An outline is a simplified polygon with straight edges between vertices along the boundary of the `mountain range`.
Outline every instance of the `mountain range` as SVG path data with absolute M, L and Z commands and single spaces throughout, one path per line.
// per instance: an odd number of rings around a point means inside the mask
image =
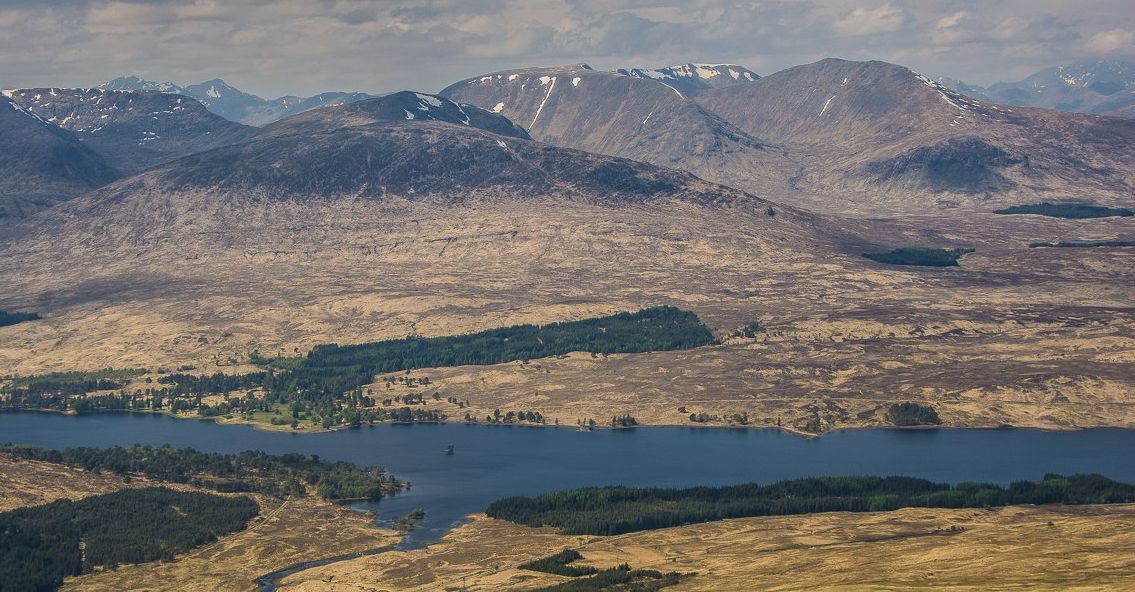
M 11 91 L 9 97 L 48 122 L 71 132 L 81 141 L 95 150 L 113 167 L 121 173 L 130 174 L 179 157 L 247 139 L 256 133 L 256 128 L 232 122 L 207 110 L 202 104 L 186 96 L 150 90 L 136 91 L 89 89 L 34 88 Z
M 660 69 L 655 75 L 597 71 L 583 64 L 493 72 L 460 81 L 437 95 L 408 91 L 298 113 L 257 128 L 225 120 L 191 97 L 159 91 L 31 89 L 7 92 L 0 106 L 0 152 L 7 223 L 0 230 L 0 309 L 40 313 L 41 319 L 2 328 L 0 376 L 83 369 L 193 366 L 203 372 L 247 372 L 249 351 L 302 353 L 319 344 L 466 333 L 519 323 L 549 323 L 668 303 L 695 312 L 722 342 L 698 350 L 559 360 L 485 369 L 473 379 L 450 373 L 452 392 L 468 393 L 481 417 L 496 408 L 535 409 L 568 418 L 611 417 L 631 410 L 646 423 L 684 423 L 692 412 L 721 417 L 745 412 L 765 425 L 866 425 L 897 400 L 935 404 L 946 424 L 994 426 L 1010 422 L 1049 427 L 1130 424 L 1131 266 L 1124 248 L 1030 248 L 1069 241 L 1118 241 L 1133 233 L 1132 217 L 1074 220 L 993 213 L 1006 205 L 1069 200 L 1130 208 L 1135 167 L 1135 120 L 982 102 L 895 64 L 827 59 L 750 80 L 741 70 Z M 965 257 L 946 268 L 893 265 L 862 256 L 917 246 L 942 248 Z
M 440 94 L 504 114 L 524 126 L 534 138 L 556 145 L 619 156 L 688 171 L 704 178 L 788 203 L 839 213 L 921 212 L 959 207 L 978 208 L 1043 199 L 1083 199 L 1126 204 L 1134 186 L 1135 156 L 1127 149 L 1135 137 L 1135 124 L 1121 120 L 1100 121 L 1081 115 L 1026 108 L 1009 108 L 974 100 L 898 65 L 827 59 L 750 81 L 702 89 L 692 96 L 657 78 L 596 71 L 584 65 L 504 71 L 470 78 L 445 88 Z
M 59 151 L 74 166 L 42 168 L 36 177 L 14 170 L 4 195 L 9 218 L 25 214 L 108 182 L 188 155 L 288 130 L 367 124 L 398 119 L 426 119 L 479 127 L 494 133 L 681 170 L 711 181 L 784 203 L 837 214 L 915 213 L 954 208 L 977 209 L 1043 200 L 1079 200 L 1111 205 L 1127 203 L 1135 185 L 1135 157 L 1128 148 L 1135 139 L 1135 122 L 1025 107 L 1010 107 L 977 100 L 894 64 L 829 59 L 760 77 L 739 66 L 690 64 L 650 70 L 596 71 L 586 64 L 513 70 L 472 77 L 449 86 L 437 96 L 406 91 L 375 99 L 357 95 L 258 128 L 231 121 L 213 112 L 249 105 L 252 97 L 216 80 L 184 88 L 132 78 L 117 79 L 99 89 L 22 89 L 4 92 L 18 107 L 44 121 L 28 128 L 56 126 L 55 140 L 89 147 L 102 167 L 85 151 Z M 23 181 L 53 172 L 60 178 L 29 186 Z M 1100 79 L 1080 76 L 1083 84 L 1099 89 Z M 187 94 L 200 95 L 211 101 L 213 111 Z
M 219 78 L 183 87 L 169 82 L 159 83 L 131 75 L 120 77 L 103 84 L 99 88 L 109 90 L 129 90 L 133 91 L 148 90 L 185 95 L 194 98 L 211 111 L 229 120 L 254 126 L 262 126 L 290 115 L 325 106 L 333 106 L 373 97 L 374 95 L 358 92 L 326 92 L 309 97 L 289 96 L 267 99 L 239 90 Z
M 1135 117 L 1135 62 L 1116 60 L 1099 60 L 1052 67 L 1039 71 L 1018 82 L 999 82 L 986 87 L 967 84 L 961 81 L 947 78 L 940 79 L 941 83 L 967 95 L 981 100 L 1009 105 L 1018 105 L 1094 114 Z

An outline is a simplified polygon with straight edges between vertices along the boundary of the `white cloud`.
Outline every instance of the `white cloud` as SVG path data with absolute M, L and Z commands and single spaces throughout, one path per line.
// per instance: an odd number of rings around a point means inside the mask
M 1097 55 L 1135 56 L 1131 36 L 1135 22 L 1130 0 L 937 0 L 493 0 L 0 0 L 0 54 L 5 86 L 62 85 L 90 86 L 127 72 L 187 84 L 219 76 L 245 90 L 267 96 L 339 90 L 387 91 L 403 89 L 436 90 L 453 81 L 489 71 L 527 66 L 587 62 L 596 67 L 658 66 L 691 61 L 744 63 L 762 73 L 831 56 L 900 62 L 926 74 L 946 75 L 979 84 Z
M 852 36 L 863 36 L 898 31 L 903 25 L 906 19 L 905 13 L 900 9 L 894 7 L 889 4 L 885 4 L 876 8 L 871 9 L 865 8 L 856 8 L 834 24 L 835 30 L 842 34 Z
M 971 41 L 975 35 L 975 31 L 966 26 L 973 16 L 967 11 L 962 10 L 953 13 L 938 20 L 931 34 L 932 41 L 937 45 L 951 45 Z
M 1106 55 L 1118 53 L 1127 53 L 1135 50 L 1135 32 L 1129 30 L 1117 29 L 1096 33 L 1085 44 L 1085 49 L 1091 53 L 1099 55 Z
M 936 26 L 940 30 L 956 28 L 971 17 L 971 14 L 967 11 L 962 10 L 945 17 L 939 19 Z
M 1013 16 L 1004 19 L 995 26 L 990 33 L 992 38 L 1002 40 L 1007 40 L 1015 38 L 1019 36 L 1026 31 L 1029 25 L 1028 20 Z

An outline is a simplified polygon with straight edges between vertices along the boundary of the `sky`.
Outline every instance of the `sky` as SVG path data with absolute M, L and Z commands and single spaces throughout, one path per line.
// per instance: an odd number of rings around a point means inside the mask
M 1089 59 L 1135 59 L 1135 0 L 784 0 L 760 1 L 690 0 L 433 0 L 423 1 L 303 0 L 0 0 L 0 87 L 93 86 L 125 73 L 185 85 L 219 77 L 242 89 L 268 98 L 288 94 L 308 95 L 331 90 L 377 92 L 411 89 L 432 92 L 458 80 L 497 70 L 586 62 L 598 69 L 661 66 L 679 63 L 738 63 L 763 74 L 828 57 L 881 60 L 902 64 L 929 76 L 947 76 L 975 84 L 1017 80 L 1045 67 Z

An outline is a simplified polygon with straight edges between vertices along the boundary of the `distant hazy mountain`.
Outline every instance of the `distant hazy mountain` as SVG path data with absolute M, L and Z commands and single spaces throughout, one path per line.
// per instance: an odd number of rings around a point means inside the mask
M 15 218 L 21 218 L 114 180 L 119 175 L 95 151 L 81 142 L 73 133 L 55 126 L 9 99 L 7 90 L 0 98 L 0 173 L 0 225 Z
M 987 87 L 968 85 L 961 81 L 945 78 L 939 80 L 943 84 L 975 98 L 1004 104 L 1040 107 L 1066 111 L 1132 117 L 1135 113 L 1135 62 L 1114 60 L 1101 60 L 1054 67 L 1042 70 L 1018 82 L 999 82 Z
M 716 88 L 755 81 L 760 77 L 743 66 L 728 64 L 691 64 L 693 63 L 653 69 L 630 68 L 616 70 L 620 74 L 659 81 L 690 95 L 712 88 Z
M 227 119 L 249 125 L 262 126 L 293 114 L 320 107 L 344 104 L 373 97 L 369 94 L 356 92 L 328 92 L 310 97 L 286 96 L 273 99 L 267 99 L 239 90 L 219 78 L 184 87 L 168 82 L 156 82 L 133 76 L 123 76 L 103 84 L 99 88 L 110 90 L 151 90 L 185 95 L 198 100 L 211 111 Z
M 209 111 L 198 101 L 183 95 L 154 90 L 122 90 L 35 88 L 10 91 L 11 98 L 46 121 L 73 133 L 77 139 L 94 149 L 115 169 L 128 174 L 193 153 L 241 141 L 256 133 L 256 128 L 235 123 Z

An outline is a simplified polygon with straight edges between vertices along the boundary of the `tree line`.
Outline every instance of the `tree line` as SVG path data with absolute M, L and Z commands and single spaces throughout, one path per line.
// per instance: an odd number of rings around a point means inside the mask
M 905 507 L 961 508 L 1002 506 L 1020 504 L 1094 504 L 1135 502 L 1135 486 L 1114 481 L 1097 474 L 1067 476 L 1047 475 L 1040 481 L 1016 481 L 1006 488 L 988 483 L 962 483 L 954 486 L 911 477 L 824 477 L 782 481 L 768 485 L 750 484 L 722 487 L 699 487 L 688 489 L 609 487 L 575 489 L 531 497 L 512 497 L 493 502 L 486 511 L 489 516 L 535 527 L 553 526 L 568 534 L 611 535 L 731 518 L 801 514 L 837 511 L 861 512 L 894 510 Z
M 373 381 L 376 374 L 421 368 L 471 364 L 484 365 L 561 355 L 576 351 L 604 354 L 686 349 L 714 343 L 713 335 L 694 314 L 667 305 L 584 320 L 540 325 L 517 325 L 463 335 L 430 338 L 412 337 L 346 346 L 318 345 L 306 357 L 268 359 L 254 352 L 251 361 L 264 365 L 264 371 L 240 375 L 198 375 L 179 372 L 158 377 L 154 385 L 129 393 L 124 390 L 133 374 L 89 373 L 68 373 L 19 379 L 0 391 L 6 396 L 0 405 L 10 408 L 81 412 L 112 410 L 168 410 L 175 413 L 196 411 L 200 416 L 211 417 L 270 410 L 282 403 L 293 409 L 293 418 L 277 418 L 277 426 L 315 416 L 324 427 L 376 421 L 445 421 L 445 413 L 407 409 L 375 410 L 376 398 L 362 394 L 363 387 Z M 211 406 L 201 402 L 206 395 L 246 393 Z M 409 386 L 428 385 L 428 379 L 401 379 Z
M 1052 217 L 1075 219 L 1081 219 L 1107 217 L 1126 217 L 1135 216 L 1135 211 L 1128 208 L 1114 208 L 1078 203 L 1059 203 L 1043 202 L 1037 204 L 1017 205 L 993 211 L 993 213 L 1002 215 L 1031 214 Z
M 30 313 L 12 312 L 0 310 L 0 327 L 8 326 L 27 321 L 37 320 L 41 318 L 38 313 Z
M 341 461 L 333 462 L 299 454 L 272 455 L 261 451 L 246 451 L 238 453 L 206 453 L 189 448 L 157 447 L 141 445 L 104 448 L 71 448 L 56 450 L 20 445 L 0 444 L 0 452 L 19 458 L 67 465 L 95 472 L 105 471 L 124 476 L 141 475 L 160 481 L 189 484 L 224 492 L 256 492 L 281 497 L 288 495 L 306 496 L 310 487 L 320 497 L 331 500 L 364 498 L 375 499 L 403 488 L 405 484 L 398 481 L 381 467 L 364 467 Z
M 975 251 L 971 248 L 964 248 L 946 249 L 926 247 L 904 247 L 885 252 L 863 253 L 861 256 L 883 264 L 943 267 L 958 266 L 958 260 L 964 255 Z
M 75 501 L 61 500 L 44 505 L 13 510 L 0 515 L 0 588 L 12 592 L 40 592 L 58 589 L 65 577 L 78 575 L 99 568 L 112 568 L 118 565 L 172 559 L 175 555 L 215 540 L 218 536 L 242 530 L 259 511 L 258 503 L 246 496 L 229 497 L 195 492 L 179 492 L 164 488 L 126 489 Z
M 887 414 L 890 421 L 897 426 L 939 425 L 941 422 L 940 418 L 936 410 L 932 407 L 912 402 L 903 402 L 890 405 Z

